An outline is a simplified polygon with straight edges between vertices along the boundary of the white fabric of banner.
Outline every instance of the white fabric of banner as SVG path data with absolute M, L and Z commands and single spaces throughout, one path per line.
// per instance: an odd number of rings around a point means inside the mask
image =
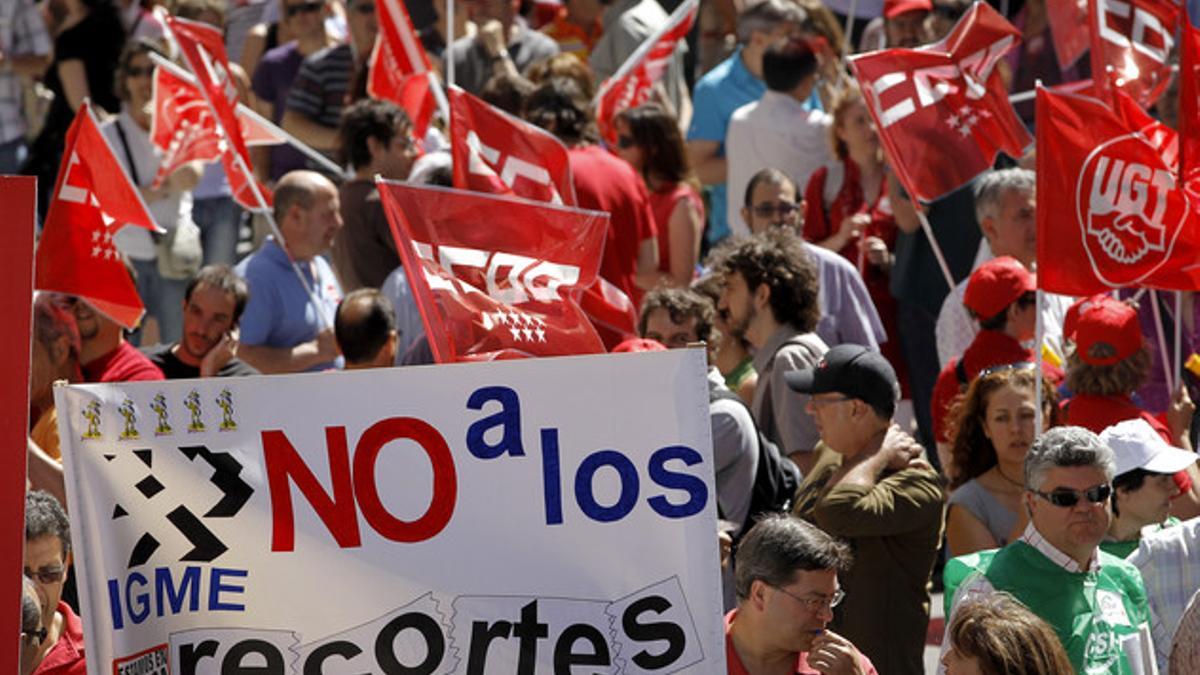
M 58 410 L 90 675 L 189 675 L 239 672 L 342 675 L 385 673 L 512 675 L 686 673 L 716 675 L 725 671 L 706 360 L 702 348 L 653 353 L 552 358 L 316 374 L 56 387 Z

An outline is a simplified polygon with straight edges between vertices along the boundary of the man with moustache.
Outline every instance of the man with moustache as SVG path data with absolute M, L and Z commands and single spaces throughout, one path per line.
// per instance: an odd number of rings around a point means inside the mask
M 1023 500 L 1031 521 L 1020 538 L 1000 549 L 981 552 L 949 560 L 945 573 L 945 597 L 954 599 L 947 612 L 948 624 L 955 608 L 966 598 L 999 591 L 1010 593 L 1051 625 L 1065 648 L 1076 672 L 1124 674 L 1149 671 L 1155 652 L 1150 630 L 1146 593 L 1138 568 L 1098 548 L 1109 527 L 1111 486 L 1116 464 L 1113 451 L 1093 433 L 1080 427 L 1059 427 L 1046 432 L 1035 441 L 1024 462 L 1025 493 Z
M 177 343 L 158 345 L 142 349 L 143 353 L 161 370 L 167 379 L 176 379 L 255 375 L 258 371 L 236 357 L 238 341 L 234 333 L 249 296 L 246 282 L 225 265 L 210 265 L 201 269 L 188 284 L 183 303 L 182 339 Z

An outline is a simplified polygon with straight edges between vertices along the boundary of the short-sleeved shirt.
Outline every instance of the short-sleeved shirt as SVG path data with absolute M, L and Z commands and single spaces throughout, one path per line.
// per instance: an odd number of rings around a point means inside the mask
M 248 283 L 250 294 L 240 325 L 240 342 L 247 345 L 289 348 L 315 339 L 322 328 L 322 322 L 294 271 L 287 253 L 269 236 L 257 251 L 238 264 L 236 270 Z M 341 287 L 330 265 L 321 256 L 299 263 L 307 283 L 323 306 L 322 310 L 332 326 L 332 318 L 342 297 Z M 323 370 L 335 367 L 335 361 L 314 365 L 310 370 Z
M 286 110 L 289 93 L 304 60 L 296 42 L 289 42 L 265 52 L 253 74 L 252 88 L 257 97 L 273 105 L 272 121 L 279 125 Z M 270 145 L 270 178 L 277 179 L 289 171 L 304 168 L 306 164 L 305 156 L 289 144 Z
M 950 495 L 949 502 L 950 506 L 956 506 L 964 509 L 985 526 L 995 541 L 1001 546 L 1008 544 L 1008 538 L 1017 522 L 1018 514 L 1010 510 L 998 500 L 976 479 L 971 479 L 959 487 Z
M 725 645 L 727 661 L 727 675 L 750 675 L 748 671 L 738 655 L 733 643 L 731 633 L 732 625 L 736 618 L 737 609 L 729 611 L 725 618 Z M 795 666 L 794 675 L 821 675 L 821 671 L 815 669 L 807 663 L 807 653 L 802 652 L 797 654 L 797 661 Z M 877 671 L 866 655 L 862 653 L 861 665 L 864 675 L 878 675 Z
M 455 40 L 447 50 L 447 59 L 453 59 L 455 70 L 455 84 L 472 94 L 478 96 L 492 76 L 495 62 L 474 37 L 468 36 Z M 506 48 L 517 70 L 522 73 L 532 63 L 557 54 L 559 50 L 558 44 L 548 36 L 521 26 L 517 31 L 515 38 L 508 43 Z
M 56 610 L 63 616 L 63 627 L 58 639 L 48 652 L 37 668 L 33 671 L 33 675 L 87 675 L 84 639 L 81 621 L 68 605 L 60 600 Z
M 142 352 L 159 368 L 167 379 L 191 379 L 200 377 L 200 366 L 191 366 L 180 360 L 173 350 L 177 343 L 161 344 L 143 348 Z M 256 375 L 260 372 L 253 367 L 237 358 L 232 358 L 216 373 L 216 377 L 243 376 Z
M 401 265 L 393 237 L 377 190 L 372 180 L 357 179 L 343 184 L 339 189 L 339 202 L 344 225 L 335 235 L 331 256 L 333 265 L 342 283 L 343 291 L 348 293 L 361 287 L 380 288 L 391 272 Z
M 718 143 L 718 156 L 725 156 L 725 142 L 730 118 L 737 109 L 760 98 L 766 90 L 765 84 L 749 72 L 742 60 L 742 53 L 740 48 L 729 57 L 714 67 L 696 83 L 693 95 L 693 114 L 686 140 L 714 141 Z M 707 235 L 708 240 L 714 243 L 726 237 L 730 232 L 726 221 L 727 205 L 726 186 L 724 182 L 711 186 L 709 198 L 710 210 L 708 215 L 709 229 Z
M 340 44 L 317 51 L 303 61 L 296 74 L 286 98 L 286 109 L 296 112 L 325 127 L 335 128 L 339 125 L 341 112 L 345 105 L 354 71 L 354 55 L 350 44 Z
M 101 357 L 82 365 L 82 369 L 85 381 L 91 383 L 106 383 L 132 381 L 155 381 L 164 379 L 161 370 L 136 348 L 128 342 L 122 341 L 118 347 Z
M 862 278 L 854 267 L 841 255 L 805 241 L 804 246 L 816 268 L 819 281 L 818 299 L 822 314 L 815 331 L 830 348 L 839 344 L 856 344 L 877 351 L 888 338 L 879 315 Z
M 1098 434 L 1110 426 L 1129 419 L 1144 419 L 1168 444 L 1173 444 L 1169 429 L 1163 422 L 1136 405 L 1129 395 L 1117 395 L 1105 396 L 1086 394 L 1075 394 L 1063 404 L 1066 414 L 1066 424 L 1083 427 Z
M 792 390 L 785 380 L 786 373 L 815 367 L 828 348 L 822 339 L 814 333 L 801 333 L 788 325 L 783 325 L 765 342 L 755 355 L 753 362 L 758 378 L 751 409 L 760 430 L 786 454 L 814 451 L 819 440 L 819 434 L 814 421 L 805 409 L 810 396 Z
M 600 271 L 601 276 L 617 287 L 639 305 L 644 292 L 635 284 L 638 252 L 642 242 L 656 237 L 656 230 L 647 192 L 643 182 L 629 164 L 595 145 L 573 147 L 568 150 L 570 166 L 573 174 L 578 205 L 583 208 L 608 212 L 611 216 Z

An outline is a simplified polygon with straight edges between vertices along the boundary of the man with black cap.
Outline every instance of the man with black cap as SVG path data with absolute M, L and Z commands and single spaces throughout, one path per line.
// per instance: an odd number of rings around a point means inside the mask
M 884 673 L 924 673 L 922 657 L 929 612 L 928 586 L 941 537 L 944 505 L 941 481 L 922 456 L 922 447 L 914 442 L 898 443 L 889 437 L 900 388 L 893 368 L 881 354 L 847 343 L 830 349 L 815 368 L 788 373 L 787 382 L 794 390 L 811 395 L 808 407 L 821 436 L 818 460 L 797 493 L 794 514 L 811 521 L 827 533 L 849 540 L 855 551 L 855 562 L 842 578 L 846 599 L 835 611 L 831 629 L 850 640 Z

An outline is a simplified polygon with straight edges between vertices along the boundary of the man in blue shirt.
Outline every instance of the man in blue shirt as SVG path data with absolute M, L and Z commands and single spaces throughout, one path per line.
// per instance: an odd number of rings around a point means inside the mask
M 731 56 L 704 75 L 696 85 L 693 97 L 693 114 L 687 137 L 688 152 L 691 163 L 702 183 L 710 188 L 710 202 L 707 238 L 710 244 L 715 244 L 730 233 L 726 219 L 727 202 L 726 189 L 727 172 L 724 143 L 729 120 L 735 110 L 760 98 L 766 89 L 762 76 L 762 57 L 768 46 L 787 37 L 802 38 L 813 33 L 808 15 L 803 8 L 786 0 L 761 0 L 739 14 L 737 30 L 740 47 Z
M 337 189 L 326 177 L 312 171 L 292 171 L 281 178 L 274 192 L 274 215 L 285 242 L 268 237 L 258 250 L 237 265 L 237 272 L 249 283 L 250 295 L 241 323 L 239 357 L 264 373 L 284 373 L 321 370 L 336 367 L 337 351 L 332 325 L 334 313 L 342 297 L 341 287 L 330 265 L 321 254 L 329 249 L 335 235 L 342 226 Z M 304 278 L 303 286 L 295 268 Z

